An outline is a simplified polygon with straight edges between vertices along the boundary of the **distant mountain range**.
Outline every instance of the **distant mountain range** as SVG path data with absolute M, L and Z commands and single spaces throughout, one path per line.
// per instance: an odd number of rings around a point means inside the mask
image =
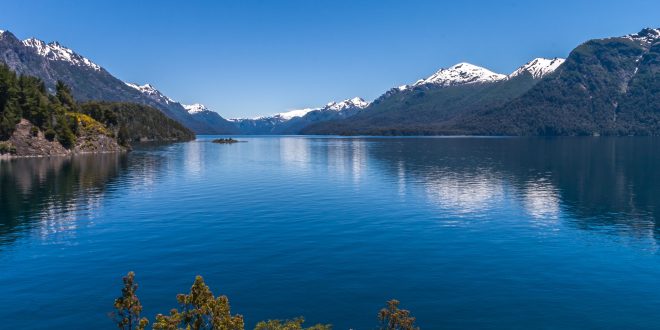
M 356 114 L 367 107 L 370 104 L 358 96 L 354 98 L 345 100 L 338 102 L 331 102 L 322 107 L 294 110 L 269 116 L 259 117 L 251 119 L 239 118 L 230 120 L 237 126 L 241 133 L 246 134 L 300 134 L 303 129 L 313 124 L 333 120 L 348 118 Z
M 80 101 L 115 101 L 132 102 L 151 106 L 160 110 L 169 117 L 178 121 L 195 132 L 202 134 L 228 134 L 237 133 L 236 127 L 215 113 L 198 116 L 190 114 L 181 104 L 165 96 L 149 84 L 141 86 L 121 81 L 97 64 L 70 49 L 63 46 L 56 42 L 46 43 L 40 40 L 32 38 L 21 41 L 8 31 L 0 31 L 0 61 L 5 63 L 16 73 L 38 77 L 44 81 L 49 91 L 53 92 L 57 81 L 61 80 L 70 87 L 75 98 Z
M 579 46 L 570 53 L 567 59 L 536 59 L 522 66 L 511 74 L 503 75 L 466 63 L 461 63 L 436 73 L 411 85 L 400 86 L 385 93 L 364 110 L 350 118 L 313 124 L 302 130 L 302 134 L 392 135 L 660 135 L 660 29 L 647 28 L 638 33 L 620 37 L 591 40 Z
M 152 106 L 200 134 L 320 134 L 369 135 L 446 135 L 453 134 L 480 135 L 660 135 L 660 29 L 647 28 L 638 33 L 620 37 L 591 40 L 575 48 L 565 60 L 538 58 L 523 65 L 510 74 L 500 74 L 469 63 L 461 63 L 440 70 L 428 77 L 407 85 L 392 88 L 370 103 L 358 98 L 329 103 L 323 107 L 295 110 L 257 118 L 239 118 L 226 120 L 217 113 L 200 104 L 184 105 L 166 96 L 149 84 L 141 85 L 120 81 L 94 62 L 55 42 L 47 44 L 34 38 L 21 41 L 9 32 L 0 31 L 0 59 L 18 73 L 36 76 L 44 80 L 50 91 L 59 79 L 70 86 L 77 100 L 127 101 Z

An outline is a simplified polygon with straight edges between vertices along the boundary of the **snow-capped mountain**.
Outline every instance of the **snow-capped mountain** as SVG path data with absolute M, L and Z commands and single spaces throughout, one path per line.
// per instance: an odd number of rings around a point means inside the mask
M 331 102 L 326 105 L 322 110 L 340 111 L 352 108 L 359 109 L 363 109 L 367 107 L 370 103 L 359 97 L 355 97 L 351 99 L 347 99 L 340 102 Z
M 76 53 L 72 50 L 59 44 L 58 42 L 45 43 L 44 41 L 34 38 L 30 38 L 22 41 L 25 46 L 35 49 L 38 54 L 52 61 L 65 61 L 77 66 L 90 68 L 97 71 L 101 71 L 101 67 L 85 57 Z
M 464 63 L 459 63 L 449 68 L 445 68 L 441 69 L 426 79 L 422 79 L 416 82 L 413 86 L 428 85 L 434 85 L 443 87 L 479 83 L 484 83 L 493 82 L 506 79 L 506 75 L 496 73 L 484 68 L 468 63 L 462 62 Z
M 191 119 L 190 124 L 197 133 L 202 134 L 230 134 L 237 133 L 236 127 L 223 118 L 216 112 L 211 110 L 204 105 L 197 103 L 190 105 L 185 105 L 167 96 L 150 84 L 139 85 L 134 83 L 124 83 L 128 86 L 138 91 L 148 98 L 158 103 L 172 107 L 181 108 Z
M 166 96 L 150 84 L 139 85 L 137 84 L 125 82 L 126 85 L 137 90 L 146 96 L 157 102 L 161 102 L 165 104 L 170 104 L 177 102 Z
M 560 65 L 564 63 L 565 59 L 561 58 L 545 59 L 547 58 L 537 58 L 522 66 L 516 70 L 511 74 L 507 77 L 512 78 L 527 73 L 531 75 L 535 79 L 539 79 L 555 71 Z
M 190 105 L 183 105 L 183 107 L 187 110 L 189 114 L 195 114 L 208 111 L 212 111 L 205 106 L 205 105 L 197 103 L 194 104 Z
M 216 112 L 209 112 L 209 116 L 195 116 L 187 112 L 181 104 L 164 95 L 151 85 L 141 85 L 126 83 L 110 74 L 106 69 L 71 49 L 63 46 L 57 42 L 48 43 L 35 38 L 20 40 L 12 33 L 8 31 L 0 31 L 0 62 L 7 64 L 10 68 L 18 74 L 38 77 L 43 80 L 46 87 L 50 92 L 54 92 L 57 80 L 61 80 L 71 88 L 74 97 L 80 101 L 96 100 L 101 101 L 116 101 L 137 103 L 153 107 L 161 111 L 166 115 L 198 133 L 222 134 L 236 132 L 236 128 L 230 123 L 223 119 Z
M 244 134 L 298 134 L 302 129 L 311 124 L 324 121 L 342 118 L 347 118 L 364 109 L 370 104 L 360 97 L 355 97 L 338 102 L 331 102 L 322 107 L 300 109 L 279 113 L 269 116 L 262 116 L 250 119 L 246 118 L 240 118 L 230 119 L 240 130 Z
M 505 80 L 528 73 L 535 79 L 539 79 L 546 75 L 555 71 L 564 61 L 564 59 L 558 58 L 551 59 L 541 58 L 537 58 L 522 66 L 509 75 L 500 74 L 479 66 L 464 62 L 456 64 L 448 68 L 443 68 L 427 78 L 419 80 L 411 85 L 402 85 L 391 89 L 385 93 L 382 97 L 388 97 L 397 93 L 412 89 L 416 87 L 447 87 L 474 84 L 492 83 Z
M 624 38 L 631 39 L 631 40 L 640 42 L 646 45 L 649 45 L 654 42 L 660 39 L 660 28 L 645 28 L 637 33 L 624 36 Z
M 261 119 L 271 117 L 276 118 L 282 121 L 286 121 L 292 119 L 292 118 L 301 117 L 305 116 L 306 114 L 312 111 L 320 110 L 322 108 L 307 108 L 303 109 L 298 109 L 276 114 L 272 116 L 269 116 L 257 117 L 257 119 Z
M 286 121 L 298 117 L 303 117 L 309 113 L 315 111 L 334 111 L 336 112 L 351 109 L 365 109 L 370 103 L 359 97 L 353 97 L 355 98 L 348 99 L 338 102 L 333 101 L 328 103 L 322 107 L 300 109 L 292 110 L 285 112 L 279 113 L 269 116 L 259 116 L 251 119 L 245 118 L 235 118 L 229 120 L 236 122 L 238 121 L 253 120 L 275 119 L 275 121 Z

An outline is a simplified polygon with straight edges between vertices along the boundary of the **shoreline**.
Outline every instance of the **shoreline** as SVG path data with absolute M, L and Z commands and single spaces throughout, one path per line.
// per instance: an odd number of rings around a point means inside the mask
M 71 157 L 81 155 L 107 154 L 117 154 L 128 153 L 131 151 L 126 149 L 124 150 L 98 151 L 90 152 L 71 152 L 64 154 L 52 154 L 46 155 L 42 154 L 26 155 L 18 155 L 4 154 L 0 154 L 0 161 L 6 161 L 16 159 L 39 158 L 44 158 Z

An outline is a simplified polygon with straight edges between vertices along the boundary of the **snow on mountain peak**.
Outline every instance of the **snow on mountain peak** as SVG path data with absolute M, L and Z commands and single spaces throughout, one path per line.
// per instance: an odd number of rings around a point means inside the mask
M 139 91 L 154 100 L 168 104 L 177 102 L 168 97 L 163 94 L 153 86 L 150 84 L 138 85 L 133 83 L 129 83 L 125 82 L 126 85 Z
M 289 120 L 296 117 L 302 117 L 311 111 L 320 110 L 320 108 L 304 108 L 306 109 L 301 109 L 293 110 L 286 112 L 282 113 L 278 113 L 272 117 L 278 117 L 285 120 Z
M 655 41 L 660 39 L 660 28 L 643 28 L 640 32 L 624 36 L 626 38 L 637 41 L 640 41 L 646 44 L 649 44 Z
M 515 77 L 525 73 L 531 74 L 533 78 L 538 79 L 544 77 L 544 76 L 553 72 L 563 63 L 564 63 L 565 59 L 561 58 L 545 59 L 547 58 L 537 58 L 522 66 L 509 75 L 509 78 Z
M 445 68 L 441 69 L 428 78 L 417 81 L 413 86 L 417 86 L 429 84 L 447 87 L 448 86 L 452 86 L 477 83 L 484 83 L 493 82 L 506 79 L 506 75 L 495 73 L 485 68 L 463 62 L 455 65 L 449 68 Z
M 210 111 L 212 111 L 205 106 L 205 105 L 197 103 L 190 105 L 183 105 L 183 106 L 187 111 L 189 114 L 193 114 L 203 112 Z
M 87 67 L 99 72 L 102 68 L 90 60 L 76 53 L 72 50 L 61 45 L 57 42 L 52 42 L 47 44 L 43 41 L 33 38 L 32 38 L 21 41 L 26 46 L 32 48 L 40 55 L 49 60 L 56 61 L 65 61 L 77 66 Z
M 249 119 L 247 118 L 233 118 L 228 120 L 235 122 L 239 122 L 249 120 L 273 120 L 279 122 L 287 121 L 297 117 L 302 117 L 313 111 L 334 111 L 338 112 L 343 110 L 355 108 L 358 109 L 365 109 L 370 103 L 359 97 L 355 97 L 353 98 L 344 100 L 340 102 L 332 102 L 328 103 L 323 107 L 297 109 L 284 112 L 269 116 L 260 116 Z
M 330 102 L 322 109 L 325 110 L 339 111 L 351 108 L 364 109 L 370 104 L 363 99 L 359 97 L 355 97 L 353 98 L 344 100 L 340 102 Z

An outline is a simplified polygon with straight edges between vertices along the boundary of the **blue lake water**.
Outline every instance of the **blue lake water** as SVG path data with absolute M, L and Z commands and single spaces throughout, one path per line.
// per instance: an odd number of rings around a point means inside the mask
M 135 270 L 146 317 L 176 307 L 175 294 L 187 292 L 196 274 L 202 275 L 215 293 L 229 296 L 233 312 L 244 315 L 248 329 L 261 319 L 305 316 L 307 323 L 332 323 L 336 329 L 375 329 L 377 312 L 389 298 L 396 298 L 411 311 L 423 329 L 460 328 L 660 328 L 660 262 L 657 225 L 660 218 L 660 140 L 651 138 L 396 138 L 242 137 L 247 143 L 224 145 L 210 143 L 211 136 L 201 136 L 196 142 L 140 146 L 128 155 L 105 155 L 0 161 L 0 328 L 15 329 L 116 328 L 106 314 L 112 310 L 113 299 L 120 294 L 121 276 Z

